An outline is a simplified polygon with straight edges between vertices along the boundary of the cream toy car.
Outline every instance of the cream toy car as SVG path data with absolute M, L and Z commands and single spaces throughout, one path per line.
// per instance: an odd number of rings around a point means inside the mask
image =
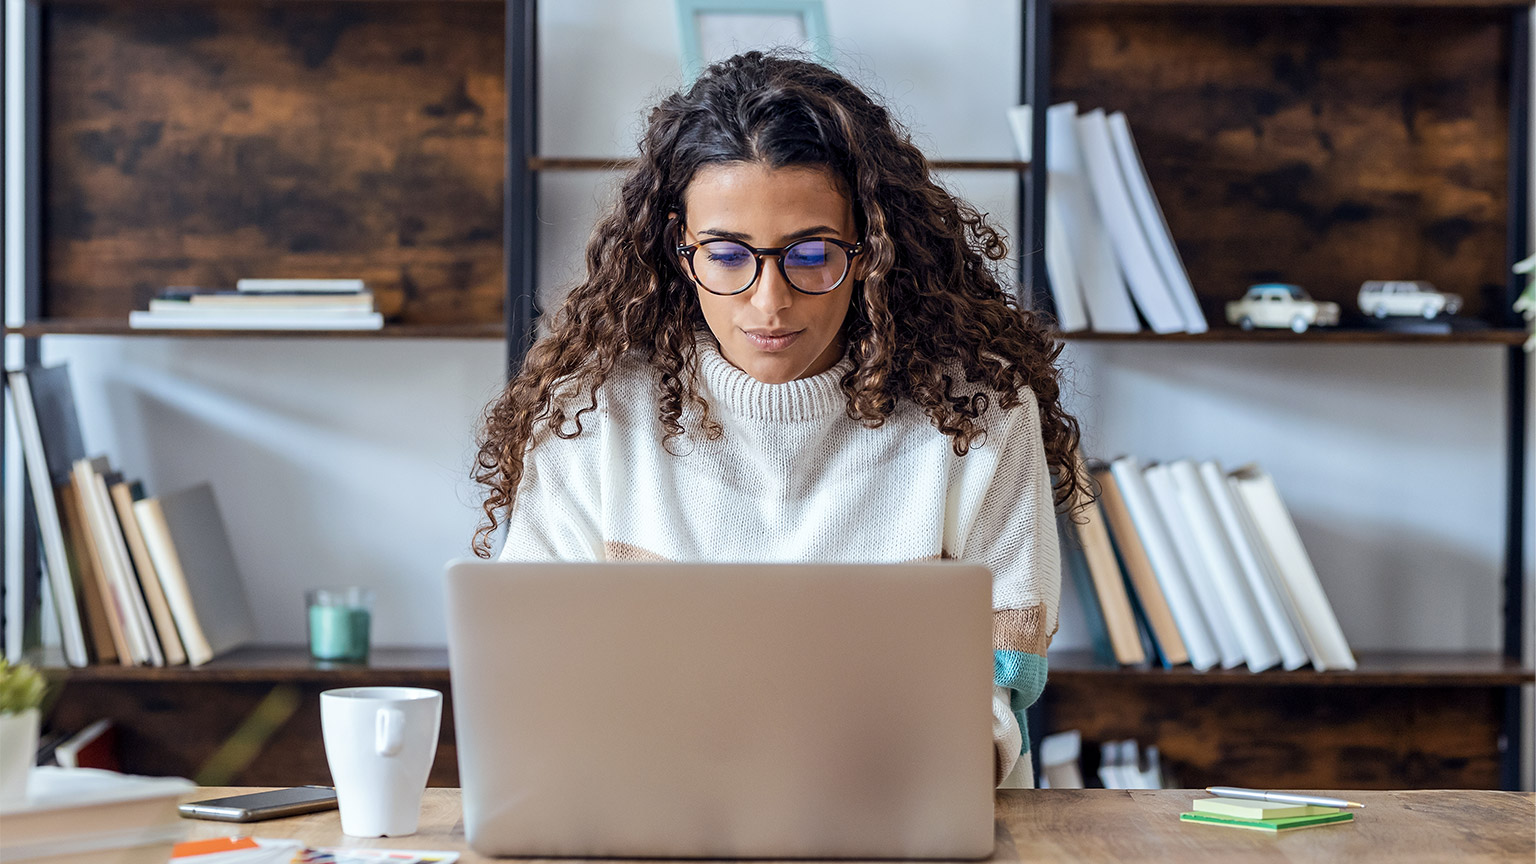
M 1381 319 L 1390 316 L 1421 316 L 1426 319 L 1432 319 L 1442 313 L 1453 315 L 1461 308 L 1462 298 L 1456 294 L 1439 292 L 1431 283 L 1423 281 L 1367 281 L 1362 284 L 1358 297 L 1361 313 Z
M 1311 326 L 1333 326 L 1339 323 L 1340 309 L 1337 303 L 1325 301 L 1313 301 L 1300 286 L 1284 283 L 1264 283 L 1251 286 L 1243 298 L 1226 304 L 1226 320 L 1246 330 L 1257 328 L 1288 328 L 1297 333 L 1303 333 Z

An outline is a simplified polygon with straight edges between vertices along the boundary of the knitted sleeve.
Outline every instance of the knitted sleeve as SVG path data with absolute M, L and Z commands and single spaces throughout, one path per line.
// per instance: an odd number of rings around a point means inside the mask
M 1007 785 L 1033 785 L 1027 758 L 1016 773 L 1014 769 L 1029 746 L 1024 711 L 1041 696 L 1047 677 L 1046 650 L 1057 626 L 1060 586 L 1059 550 L 1053 497 L 1036 399 L 1028 392 L 1021 394 L 1021 405 L 1009 412 L 996 468 L 966 537 L 962 558 L 987 564 L 993 573 L 994 644 L 994 738 L 998 748 L 997 777 Z
M 594 561 L 603 559 L 600 498 L 601 456 L 600 435 L 591 416 L 584 418 L 585 431 L 579 436 L 570 440 L 543 433 L 525 455 L 524 471 L 507 524 L 506 540 L 499 557 L 502 561 Z

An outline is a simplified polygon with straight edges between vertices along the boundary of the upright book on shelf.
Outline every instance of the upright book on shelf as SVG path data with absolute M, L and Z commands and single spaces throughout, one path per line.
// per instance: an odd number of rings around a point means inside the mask
M 1248 465 L 1231 472 L 1235 489 L 1256 525 L 1299 612 L 1300 617 L 1319 654 L 1313 663 L 1319 670 L 1356 668 L 1355 658 L 1287 509 L 1271 476 L 1259 466 Z
M 1101 217 L 1091 187 L 1076 128 L 1077 104 L 1069 102 L 1051 106 L 1047 111 L 1047 141 L 1046 158 L 1048 165 L 1047 198 L 1054 190 L 1059 206 L 1062 233 L 1075 267 L 1090 329 L 1100 332 L 1138 332 L 1141 328 L 1112 244 Z
M 12 372 L 8 375 L 30 490 L 37 514 L 42 550 L 53 609 L 58 617 L 61 642 L 65 661 L 72 666 L 84 666 L 89 662 L 81 616 L 77 603 L 59 503 L 55 494 L 55 480 L 47 457 L 50 449 L 64 451 L 78 441 L 78 423 L 73 424 L 75 441 L 56 440 L 52 445 L 47 443 L 44 428 L 45 419 L 62 421 L 58 381 L 50 380 L 63 373 L 63 387 L 69 385 L 65 367 L 55 367 L 56 372 L 36 369 Z M 39 383 L 45 395 L 41 405 L 33 395 L 32 380 L 40 371 L 45 373 Z M 49 422 L 56 435 L 63 422 Z M 73 415 L 73 401 L 69 399 L 69 413 Z
M 255 638 L 255 624 L 212 487 L 202 484 L 174 494 L 146 498 L 133 504 L 152 561 L 160 579 L 190 666 L 199 666 L 217 655 Z
M 1227 616 L 1216 593 L 1212 578 L 1200 557 L 1184 506 L 1167 466 L 1163 464 L 1153 464 L 1144 469 L 1143 474 L 1153 502 L 1161 513 L 1176 557 L 1217 646 L 1222 667 L 1228 669 L 1243 665 L 1246 658 L 1232 622 Z
M 1137 535 L 1147 555 L 1158 583 L 1167 601 L 1192 666 L 1202 672 L 1220 663 L 1221 655 L 1175 550 L 1168 529 L 1148 487 L 1139 461 L 1134 456 L 1125 456 L 1111 462 L 1111 471 L 1118 485 Z
M 109 491 L 137 579 L 137 583 L 142 592 L 166 666 L 186 663 L 186 658 L 160 579 L 151 559 L 133 508 L 134 501 L 141 496 L 136 496 L 133 490 L 136 485 L 118 481 L 111 484 Z
M 1115 661 L 1122 665 L 1143 664 L 1147 659 L 1134 612 L 1126 591 L 1124 579 L 1108 533 L 1103 512 L 1097 500 L 1084 496 L 1076 502 L 1082 507 L 1074 511 L 1073 524 L 1080 542 L 1093 593 L 1100 610 Z M 1086 478 L 1091 476 L 1079 453 L 1075 469 Z
M 1100 499 L 1112 541 L 1152 638 L 1164 663 L 1173 666 L 1189 662 L 1188 653 L 1180 636 L 1166 598 L 1160 588 L 1145 550 L 1137 534 L 1117 481 L 1106 464 L 1092 471 L 1100 490 Z

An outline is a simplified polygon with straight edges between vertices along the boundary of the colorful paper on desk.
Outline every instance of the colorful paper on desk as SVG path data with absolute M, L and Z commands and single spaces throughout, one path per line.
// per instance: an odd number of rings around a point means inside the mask
M 459 853 L 389 849 L 367 849 L 311 848 L 296 840 L 236 837 L 180 843 L 173 852 L 172 861 L 178 864 L 377 864 L 382 861 L 391 864 L 453 864 L 459 857 Z
M 1339 812 L 1339 808 L 1317 805 L 1299 804 L 1221 797 L 1193 799 L 1193 811 L 1242 819 L 1263 820 L 1301 816 L 1327 815 Z
M 1193 812 L 1186 812 L 1179 815 L 1181 821 L 1257 830 L 1273 833 L 1353 821 L 1354 817 L 1353 813 L 1347 812 L 1309 816 L 1300 816 L 1258 820 L 1223 816 L 1211 813 Z

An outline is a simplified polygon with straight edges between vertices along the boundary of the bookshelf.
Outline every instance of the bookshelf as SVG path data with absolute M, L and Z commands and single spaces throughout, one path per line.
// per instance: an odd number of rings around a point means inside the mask
M 1218 345 L 1286 346 L 1292 352 L 1334 346 L 1469 347 L 1503 354 L 1507 485 L 1487 492 L 1506 502 L 1499 652 L 1361 653 L 1354 672 L 1139 669 L 1100 666 L 1087 652 L 1052 652 L 1050 681 L 1030 733 L 1078 728 L 1087 742 L 1131 737 L 1155 745 L 1184 786 L 1244 777 L 1244 783 L 1278 787 L 1365 788 L 1397 785 L 1519 787 L 1521 692 L 1533 679 L 1523 662 L 1529 625 L 1523 595 L 1527 389 L 1523 325 L 1510 309 L 1521 283 L 1508 269 L 1528 252 L 1530 125 L 1529 7 L 1507 2 L 1311 2 L 1061 0 L 1040 4 L 1023 37 L 1039 59 L 1023 68 L 1023 86 L 1035 105 L 1066 101 L 1125 112 L 1211 329 L 1204 334 L 1065 334 L 1069 343 L 1171 345 L 1183 353 Z M 1440 334 L 1355 329 L 1245 332 L 1225 323 L 1223 306 L 1256 282 L 1290 281 L 1351 311 L 1360 282 L 1406 271 L 1462 294 L 1481 327 Z M 1030 290 L 1037 307 L 1052 308 L 1048 287 L 1037 275 Z
M 1159 741 L 1192 781 L 1219 767 L 1241 766 L 1245 782 L 1303 786 L 1517 785 L 1519 688 L 1533 679 L 1519 661 L 1526 618 L 1519 602 L 1525 390 L 1521 329 L 1509 314 L 1507 266 L 1523 250 L 1528 183 L 1518 155 L 1527 151 L 1522 8 L 1509 3 L 1319 2 L 1285 10 L 1265 3 L 1032 0 L 1024 4 L 1022 88 L 1038 105 L 1065 98 L 1127 110 L 1213 328 L 1206 335 L 1066 334 L 1067 341 L 1211 345 L 1351 345 L 1472 346 L 1504 352 L 1509 359 L 1508 426 L 1512 483 L 1505 571 L 1505 650 L 1499 653 L 1362 653 L 1356 672 L 1233 672 L 1105 668 L 1074 652 L 1052 653 L 1051 681 L 1033 730 L 1077 726 L 1086 734 Z M 1227 109 L 1220 130 L 1198 125 L 1212 96 L 1200 78 L 1241 67 L 1244 94 L 1261 101 L 1283 83 L 1293 108 L 1319 83 L 1283 59 L 1323 39 L 1312 15 L 1368 35 L 1358 54 L 1384 56 L 1399 74 L 1383 90 L 1428 87 L 1407 73 L 1442 30 L 1472 45 L 1450 79 L 1480 82 L 1504 100 L 1475 171 L 1500 177 L 1485 218 L 1442 228 L 1439 236 L 1473 251 L 1432 258 L 1432 278 L 1465 295 L 1488 328 L 1441 334 L 1347 331 L 1245 332 L 1222 325 L 1219 306 L 1259 277 L 1288 276 L 1347 308 L 1369 262 L 1347 262 L 1349 249 L 1399 249 L 1390 237 L 1422 231 L 1421 216 L 1378 204 L 1379 224 L 1351 209 L 1326 220 L 1331 174 L 1315 164 L 1307 176 L 1244 161 L 1257 148 L 1212 157 L 1198 146 L 1250 121 L 1254 105 Z M 537 3 L 530 1 L 413 2 L 285 3 L 294 15 L 325 16 L 335 5 L 379 19 L 377 45 L 424 27 L 432 45 L 472 32 L 472 76 L 482 88 L 442 103 L 444 116 L 477 117 L 497 144 L 490 156 L 483 140 L 443 157 L 465 186 L 505 188 L 494 218 L 476 193 L 464 236 L 388 252 L 395 270 L 370 279 L 397 320 L 380 331 L 318 334 L 276 331 L 155 333 L 156 338 L 285 339 L 452 339 L 502 341 L 512 369 L 529 346 L 537 313 L 538 185 L 543 173 L 623 170 L 627 160 L 539 155 Z M 58 722 L 80 726 L 107 712 L 123 719 L 126 742 L 146 770 L 191 774 L 274 691 L 290 706 L 255 762 L 232 783 L 326 782 L 318 735 L 318 691 L 329 687 L 385 682 L 449 688 L 443 651 L 378 651 L 368 667 L 321 667 L 295 645 L 245 648 L 198 669 L 99 667 L 64 671 Z M 139 336 L 125 321 L 159 283 L 199 277 L 119 259 L 89 280 L 64 279 L 52 268 L 70 224 L 52 216 L 59 203 L 35 193 L 28 201 L 28 220 L 47 226 L 24 251 L 26 322 L 5 332 L 22 340 L 27 361 L 39 358 L 39 340 L 55 336 Z M 81 26 L 73 51 L 91 46 L 96 28 L 129 21 L 135 4 L 27 1 L 31 178 L 59 162 L 57 124 L 76 123 L 66 113 L 43 119 L 43 46 Z M 1257 707 L 1267 735 L 1275 723 L 1333 722 L 1347 709 L 1367 723 L 1396 715 L 1409 719 L 1381 724 L 1398 745 L 1371 740 L 1367 771 L 1349 781 L 1329 772 L 1344 756 L 1344 731 L 1322 746 L 1297 733 L 1246 753 L 1232 744 L 1260 731 L 1221 724 L 1238 707 Z M 1288 253 L 1317 226 L 1328 258 L 1299 269 L 1251 263 L 1259 241 L 1233 245 L 1212 234 L 1223 221 L 1201 219 L 1216 194 L 1258 173 L 1273 179 L 1249 191 L 1243 211 L 1223 218 L 1277 219 L 1265 237 L 1289 238 Z M 1015 172 L 1022 190 L 1019 248 L 1043 248 L 1043 161 L 979 160 L 935 161 L 936 169 Z M 257 26 L 250 0 L 184 1 L 163 6 L 249 39 Z M 116 48 L 142 70 L 129 79 L 136 93 L 205 72 L 179 65 L 163 46 Z M 364 65 L 352 86 L 387 89 L 422 64 L 399 58 Z M 213 259 L 234 268 L 252 256 L 231 231 L 212 243 Z M 1306 176 L 1326 179 L 1317 199 L 1264 198 L 1288 181 L 1306 188 Z M 54 83 L 81 100 L 104 82 L 83 71 Z M 1041 255 L 1022 267 L 1032 297 L 1048 306 Z M 323 260 L 348 276 L 368 245 Z M 1123 41 L 1132 57 L 1103 69 L 1091 61 Z M 398 273 L 418 262 L 441 278 L 406 285 Z M 440 754 L 432 783 L 455 784 L 456 763 Z M 288 81 L 300 71 L 269 58 L 258 70 Z M 1433 198 L 1438 162 L 1409 191 Z M 279 259 L 297 262 L 304 238 L 287 237 Z M 117 213 L 118 239 L 132 250 L 131 218 Z M 340 121 L 366 135 L 379 121 L 354 116 Z M 1187 79 L 1170 83 L 1160 66 L 1187 66 Z M 1214 58 L 1211 64 L 1167 64 L 1169 56 Z M 1269 58 L 1267 64 L 1238 64 L 1244 50 Z M 189 40 L 199 31 L 191 24 L 172 31 Z M 452 721 L 444 720 L 444 747 L 451 748 Z M 44 31 L 53 14 L 63 30 Z M 1350 233 L 1363 222 L 1375 233 Z M 340 206 L 367 207 L 355 197 Z

